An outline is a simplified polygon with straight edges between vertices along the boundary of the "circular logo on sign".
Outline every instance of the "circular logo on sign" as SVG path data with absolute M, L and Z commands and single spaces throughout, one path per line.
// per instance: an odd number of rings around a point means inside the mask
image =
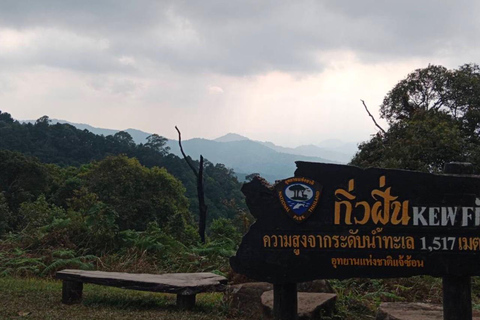
M 312 188 L 306 184 L 302 183 L 297 183 L 288 186 L 284 189 L 285 199 L 288 205 L 296 214 L 300 215 L 304 213 L 311 205 L 313 201 L 314 193 Z
M 308 178 L 296 177 L 295 178 L 285 179 L 276 186 L 280 202 L 287 214 L 297 222 L 302 222 L 311 215 L 318 204 L 321 190 L 323 188 L 316 182 Z

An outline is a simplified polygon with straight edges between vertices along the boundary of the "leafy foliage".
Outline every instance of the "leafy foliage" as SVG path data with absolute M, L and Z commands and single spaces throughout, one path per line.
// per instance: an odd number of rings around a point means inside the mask
M 36 159 L 31 157 L 27 157 L 17 152 L 12 152 L 0 149 L 0 187 L 9 205 L 10 211 L 17 212 L 20 207 L 21 203 L 28 201 L 33 201 L 42 194 L 48 193 L 56 187 L 54 179 L 48 167 L 42 164 Z
M 471 153 L 476 147 L 470 143 L 460 129 L 460 124 L 444 113 L 430 112 L 418 112 L 410 119 L 401 121 L 393 124 L 385 134 L 378 134 L 369 141 L 360 144 L 359 151 L 352 160 L 351 164 L 363 167 L 370 167 L 397 168 L 430 172 L 440 172 L 446 162 L 457 161 L 461 162 L 471 160 Z
M 186 195 L 191 208 L 197 208 L 196 186 L 195 177 L 183 160 L 172 154 L 168 154 L 168 149 L 165 145 L 167 139 L 156 134 L 149 136 L 144 144 L 135 144 L 131 136 L 126 132 L 121 131 L 109 136 L 96 135 L 86 130 L 79 130 L 68 124 L 58 124 L 51 125 L 48 116 L 41 117 L 34 124 L 28 123 L 22 124 L 11 118 L 10 114 L 0 112 L 0 150 L 10 150 L 33 156 L 45 163 L 53 163 L 62 167 L 73 166 L 77 167 L 95 161 L 99 161 L 110 155 L 124 155 L 138 159 L 140 163 L 148 168 L 156 167 L 164 168 L 175 177 L 180 180 L 186 189 Z M 205 168 L 206 202 L 209 208 L 208 222 L 221 217 L 233 218 L 237 211 L 225 205 L 225 201 L 235 200 L 238 206 L 245 207 L 239 184 L 233 171 L 220 164 L 207 163 Z M 63 207 L 67 204 L 62 203 L 75 188 L 79 181 L 72 178 L 77 174 L 70 172 L 63 172 L 73 180 L 65 181 L 64 176 L 58 180 L 64 183 L 53 197 L 55 204 Z M 37 176 L 43 172 L 35 172 L 38 161 L 33 158 L 28 158 L 35 163 L 27 164 L 27 160 L 21 161 L 23 167 L 19 168 L 26 175 L 18 182 L 22 183 L 30 177 L 34 181 L 46 181 Z M 47 191 L 38 186 L 36 194 L 18 194 L 22 197 L 16 202 L 17 210 L 20 203 L 26 200 L 34 201 L 42 192 L 46 195 Z M 8 170 L 13 176 L 17 176 L 14 169 L 14 164 L 10 164 Z M 0 180 L 0 185 L 8 185 L 8 181 L 4 182 Z M 194 165 L 198 167 L 198 161 L 192 161 Z
M 480 97 L 480 67 L 475 64 L 466 64 L 455 70 L 449 70 L 442 66 L 430 65 L 426 68 L 422 69 L 418 69 L 411 73 L 403 80 L 398 83 L 386 96 L 381 107 L 381 116 L 386 119 L 390 124 L 408 119 L 412 119 L 415 114 L 420 111 L 424 111 L 441 112 L 447 114 L 452 118 L 462 124 L 462 128 L 467 133 L 471 135 L 478 132 L 480 128 L 479 120 L 480 111 L 479 107 Z
M 210 236 L 211 240 L 216 241 L 233 241 L 233 243 L 239 243 L 242 236 L 233 223 L 231 219 L 221 218 L 213 221 L 210 227 Z
M 129 229 L 144 230 L 149 222 L 156 222 L 164 228 L 174 215 L 179 215 L 190 222 L 187 200 L 183 195 L 185 191 L 181 183 L 177 180 L 164 169 L 156 167 L 149 169 L 143 166 L 135 159 L 130 159 L 125 156 L 112 156 L 89 166 L 88 171 L 80 175 L 85 181 L 87 189 L 97 195 L 100 201 L 108 203 L 118 216 L 117 224 L 121 230 Z
M 441 66 L 430 65 L 426 68 L 416 70 L 401 81 L 386 95 L 380 110 L 381 116 L 387 120 L 390 126 L 386 133 L 379 132 L 369 141 L 362 143 L 359 147 L 359 151 L 352 160 L 351 164 L 363 167 L 371 166 L 417 170 L 428 172 L 440 172 L 446 162 L 458 161 L 463 162 L 471 162 L 480 170 L 480 118 L 480 67 L 475 64 L 466 64 L 455 70 L 449 70 Z
M 31 157 L 4 150 L 0 152 L 0 165 L 8 170 L 0 172 L 0 179 L 11 181 L 10 185 L 0 184 L 0 226 L 4 238 L 0 241 L 0 275 L 47 276 L 62 268 L 102 269 L 134 272 L 216 271 L 227 274 L 229 269 L 228 259 L 234 252 L 241 236 L 233 221 L 226 219 L 216 220 L 212 227 L 212 240 L 201 246 L 190 214 L 184 186 L 163 168 L 142 166 L 138 160 L 123 155 L 113 156 L 76 168 L 43 164 Z M 36 176 L 24 177 L 22 168 L 32 168 Z M 232 200 L 224 205 L 233 211 L 238 212 Z M 8 171 L 9 166 L 14 167 L 13 173 Z M 41 181 L 31 181 L 32 177 Z
M 183 160 L 169 153 L 165 145 L 166 139 L 157 135 L 149 136 L 145 144 L 136 145 L 128 133 L 122 132 L 106 137 L 93 135 L 87 131 L 80 131 L 69 125 L 51 125 L 47 116 L 41 118 L 34 124 L 21 124 L 15 121 L 8 114 L 0 113 L 0 276 L 50 277 L 59 269 L 70 268 L 152 273 L 167 272 L 191 272 L 208 271 L 224 274 L 230 274 L 229 257 L 234 254 L 243 232 L 248 228 L 251 218 L 245 211 L 239 183 L 231 169 L 206 161 L 205 172 L 207 200 L 211 224 L 208 241 L 201 245 L 189 207 L 196 208 L 195 178 Z
M 449 70 L 445 67 L 430 65 L 426 68 L 416 70 L 403 79 L 386 95 L 380 110 L 382 117 L 386 119 L 390 126 L 386 133 L 377 133 L 372 139 L 361 144 L 351 164 L 363 167 L 378 167 L 417 170 L 428 172 L 441 172 L 445 163 L 457 161 L 470 162 L 479 170 L 480 165 L 480 67 L 475 64 L 466 64 L 455 70 Z M 374 318 L 373 312 L 381 301 L 416 301 L 441 303 L 441 280 L 431 277 L 414 277 L 403 279 L 373 280 L 366 279 L 362 280 L 355 279 L 333 282 L 339 293 L 340 303 L 340 314 L 346 319 L 364 319 L 364 314 Z

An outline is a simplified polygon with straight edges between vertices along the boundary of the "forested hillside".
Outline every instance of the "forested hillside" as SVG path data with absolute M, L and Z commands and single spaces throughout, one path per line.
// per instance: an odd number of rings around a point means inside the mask
M 205 244 L 199 242 L 196 219 L 197 215 L 196 184 L 194 175 L 183 159 L 169 153 L 165 145 L 166 139 L 157 135 L 150 135 L 144 144 L 135 144 L 128 133 L 122 132 L 106 137 L 77 129 L 67 124 L 50 125 L 47 117 L 42 117 L 33 124 L 22 124 L 12 119 L 9 113 L 0 113 L 0 275 L 50 275 L 60 268 L 72 268 L 143 272 L 206 270 L 228 271 L 228 259 L 233 253 L 242 233 L 249 224 L 239 184 L 232 171 L 219 164 L 215 165 L 207 161 L 205 165 L 205 189 L 208 208 L 207 240 Z
M 135 159 L 124 156 L 109 156 L 103 160 L 77 168 L 73 167 L 64 168 L 54 165 L 41 163 L 35 158 L 15 152 L 0 149 L 0 235 L 27 231 L 32 234 L 41 231 L 38 240 L 51 237 L 52 245 L 60 244 L 67 247 L 85 246 L 86 251 L 96 251 L 96 244 L 109 248 L 117 246 L 116 240 L 118 232 L 129 230 L 144 231 L 152 224 L 164 230 L 169 234 L 179 239 L 194 230 L 183 185 L 163 168 L 146 168 Z M 69 234 L 62 234 L 67 229 Z
M 58 165 L 62 167 L 73 166 L 77 167 L 95 161 L 99 161 L 107 156 L 123 154 L 129 157 L 138 159 L 141 164 L 149 168 L 156 166 L 165 168 L 171 174 L 181 181 L 186 189 L 185 195 L 190 205 L 190 209 L 194 216 L 197 212 L 196 187 L 195 177 L 183 159 L 168 153 L 168 148 L 165 147 L 166 139 L 155 134 L 148 137 L 144 144 L 136 144 L 128 133 L 122 132 L 107 136 L 93 134 L 87 130 L 79 130 L 68 124 L 58 124 L 50 125 L 48 117 L 44 116 L 33 123 L 20 123 L 11 118 L 9 114 L 0 112 L 0 150 L 10 150 L 38 158 L 41 162 Z M 237 180 L 233 171 L 220 164 L 214 164 L 207 161 L 205 169 L 205 176 L 206 202 L 209 208 L 208 217 L 208 222 L 221 217 L 234 218 L 238 211 L 245 208 L 243 197 L 240 191 L 241 184 Z M 198 166 L 198 161 L 194 161 L 194 165 Z

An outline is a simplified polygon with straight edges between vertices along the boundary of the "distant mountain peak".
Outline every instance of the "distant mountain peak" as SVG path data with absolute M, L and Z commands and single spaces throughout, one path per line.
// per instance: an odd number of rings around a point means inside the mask
M 241 141 L 250 140 L 250 139 L 244 136 L 234 133 L 229 133 L 225 135 L 218 138 L 214 139 L 214 141 L 219 142 L 228 142 Z

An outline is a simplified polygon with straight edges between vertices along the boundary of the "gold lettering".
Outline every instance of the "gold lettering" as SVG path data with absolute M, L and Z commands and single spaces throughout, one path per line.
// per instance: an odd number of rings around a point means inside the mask
M 370 218 L 370 206 L 367 201 L 356 202 L 355 208 L 359 207 L 358 206 L 364 206 L 363 219 L 359 220 L 355 217 L 354 220 L 355 224 L 365 225 L 369 220 Z
M 335 194 L 336 198 L 340 200 L 340 196 L 346 197 L 348 201 L 335 201 L 335 213 L 334 224 L 340 224 L 341 214 L 341 205 L 345 206 L 345 224 L 352 224 L 351 219 L 352 209 L 352 205 L 350 201 L 355 199 L 356 197 L 350 193 L 354 190 L 354 179 L 350 179 L 348 185 L 348 191 L 341 189 L 336 189 Z
M 424 268 L 424 260 L 417 260 L 411 259 L 411 256 L 407 256 L 405 260 L 403 255 L 399 255 L 396 259 L 389 255 L 384 258 L 374 258 L 370 254 L 368 258 L 331 258 L 331 263 L 332 267 L 336 269 L 340 266 L 354 266 L 385 267 L 405 267 Z
M 263 238 L 263 241 L 264 247 L 267 247 L 268 244 L 268 247 L 271 247 L 271 240 L 269 236 L 267 235 L 266 234 Z
M 382 175 L 379 179 L 379 189 L 375 189 L 371 191 L 371 196 L 375 201 L 372 205 L 367 201 L 353 201 L 357 198 L 353 193 L 355 185 L 354 179 L 349 179 L 347 190 L 339 188 L 335 190 L 334 194 L 336 198 L 334 209 L 334 224 L 339 225 L 343 224 L 348 225 L 356 224 L 357 225 L 364 225 L 369 223 L 385 225 L 391 224 L 394 225 L 408 225 L 411 218 L 409 215 L 409 201 L 396 201 L 399 197 L 392 195 L 392 187 L 386 187 L 386 177 Z

